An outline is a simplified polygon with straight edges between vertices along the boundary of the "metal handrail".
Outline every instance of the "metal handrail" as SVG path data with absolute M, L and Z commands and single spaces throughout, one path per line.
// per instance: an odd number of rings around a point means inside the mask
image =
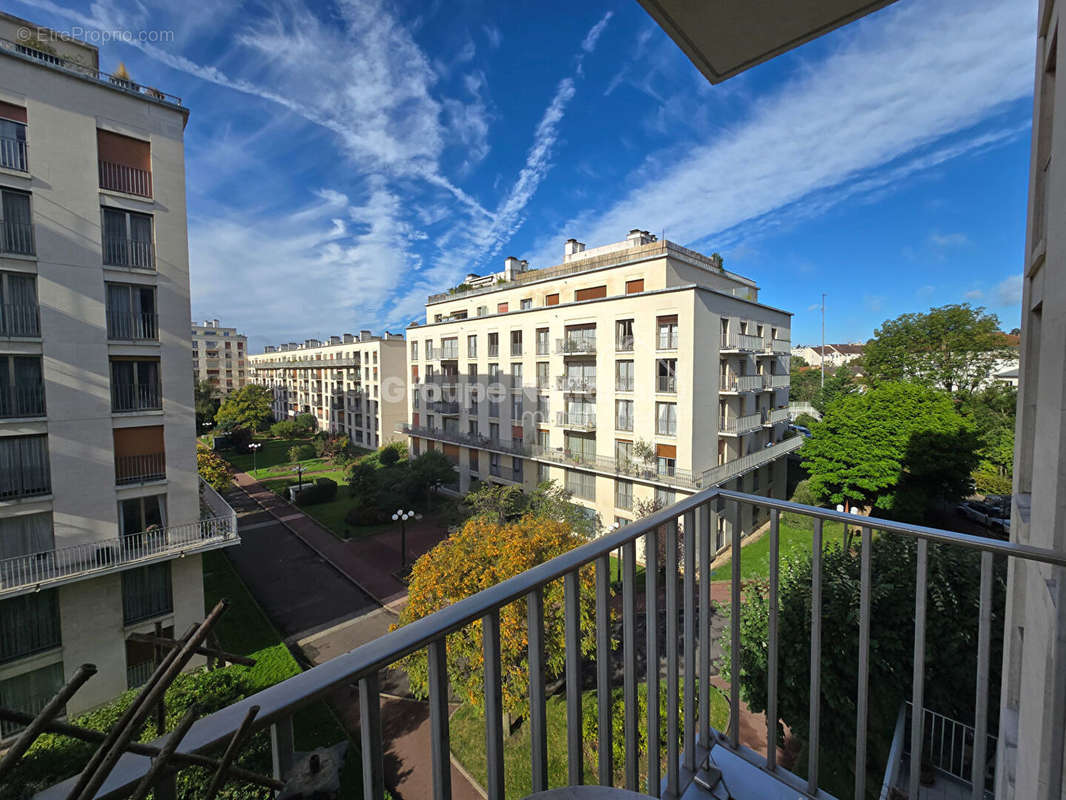
M 27 144 L 25 140 L 12 137 L 0 137 L 0 167 L 17 171 L 28 172 Z
M 110 266 L 116 266 L 143 269 L 156 269 L 154 247 L 151 241 L 114 236 L 105 236 L 103 242 L 103 264 Z
M 148 198 L 152 198 L 152 173 L 148 170 L 99 159 L 99 184 L 100 188 Z
M 32 386 L 18 385 L 0 387 L 0 418 L 7 418 L 40 417 L 45 415 L 45 399 L 43 382 Z
M 39 311 L 39 305 L 22 303 L 18 304 L 5 303 L 0 305 L 0 336 L 9 337 L 20 337 L 35 338 L 40 336 Z
M 722 747 L 766 776 L 811 797 L 819 793 L 817 735 L 812 736 L 807 784 L 777 763 L 777 616 L 771 615 L 768 643 L 768 695 L 769 743 L 765 756 L 739 744 L 740 658 L 732 658 L 728 699 L 731 711 L 728 731 L 715 731 L 708 716 L 711 662 L 704 651 L 697 660 L 697 643 L 710 640 L 710 594 L 697 576 L 710 576 L 710 537 L 719 513 L 731 520 L 733 609 L 741 603 L 741 506 L 770 509 L 770 552 L 778 552 L 782 511 L 813 518 L 812 552 L 811 731 L 818 731 L 821 703 L 822 528 L 826 520 L 861 526 L 860 641 L 857 708 L 856 796 L 865 796 L 872 576 L 870 567 L 873 530 L 917 540 L 917 585 L 924 586 L 930 541 L 982 552 L 981 587 L 992 587 L 992 553 L 1066 567 L 1066 552 L 865 517 L 716 488 L 705 490 L 532 568 L 196 721 L 178 747 L 180 752 L 202 752 L 227 740 L 237 731 L 252 705 L 259 707 L 255 728 L 287 723 L 294 712 L 344 686 L 358 683 L 361 708 L 377 708 L 381 698 L 377 673 L 420 649 L 428 651 L 432 775 L 438 796 L 447 796 L 451 773 L 448 740 L 449 723 L 446 636 L 473 623 L 482 624 L 485 635 L 485 717 L 489 781 L 502 787 L 502 724 L 499 622 L 501 608 L 521 599 L 529 603 L 530 728 L 546 732 L 543 609 L 543 588 L 562 578 L 565 586 L 566 699 L 568 710 L 567 749 L 571 783 L 580 782 L 582 749 L 580 627 L 577 621 L 580 570 L 593 566 L 596 573 L 596 678 L 600 754 L 612 753 L 612 659 L 621 657 L 624 686 L 625 751 L 632 759 L 640 732 L 636 704 L 638 673 L 636 646 L 636 547 L 642 545 L 647 558 L 645 602 L 650 631 L 646 674 L 652 696 L 659 694 L 659 541 L 665 540 L 667 747 L 666 775 L 660 788 L 659 703 L 648 703 L 649 783 L 655 792 L 679 797 L 709 747 Z M 384 772 L 380 720 L 370 712 L 361 728 L 365 796 L 381 798 Z M 152 766 L 149 758 L 127 754 L 120 760 L 96 796 L 102 800 L 127 794 Z M 621 549 L 624 565 L 620 602 L 624 647 L 614 656 L 610 621 L 610 555 Z M 916 596 L 915 671 L 919 675 L 924 666 L 925 594 Z M 547 781 L 547 747 L 544 739 L 532 743 L 534 790 Z M 975 730 L 983 737 L 987 722 L 987 679 L 979 679 Z M 981 639 L 986 641 L 991 617 L 990 592 L 980 592 Z M 57 800 L 69 794 L 74 778 L 39 792 L 37 800 Z M 769 607 L 779 605 L 779 566 L 770 559 Z M 734 654 L 741 652 L 740 615 L 733 613 L 728 628 Z M 610 756 L 600 758 L 599 784 L 610 783 L 613 773 Z M 924 732 L 920 724 L 912 728 L 912 746 L 919 751 Z M 987 676 L 989 649 L 985 647 L 976 673 Z M 910 781 L 917 797 L 918 766 L 912 758 Z M 921 708 L 922 682 L 915 681 L 914 705 Z
M 580 336 L 572 335 L 561 339 L 557 339 L 555 353 L 565 355 L 591 355 L 596 353 L 596 336 Z
M 158 315 L 153 312 L 134 312 L 110 309 L 106 311 L 108 339 L 135 340 L 158 340 Z
M 130 455 L 115 455 L 116 485 L 126 485 L 135 483 L 162 480 L 166 478 L 166 461 L 165 454 L 161 452 L 152 454 Z
M 775 460 L 800 448 L 805 440 L 801 437 L 797 436 L 774 444 L 770 446 L 706 470 L 701 474 L 700 485 L 704 487 L 718 485 L 726 481 L 731 480 L 758 467 Z
M 33 223 L 22 223 L 5 220 L 0 223 L 0 253 L 11 255 L 35 256 L 36 252 L 35 246 L 34 227 Z
M 738 417 L 734 416 L 726 416 L 720 417 L 719 430 L 724 433 L 741 434 L 758 429 L 762 424 L 761 414 L 756 413 Z

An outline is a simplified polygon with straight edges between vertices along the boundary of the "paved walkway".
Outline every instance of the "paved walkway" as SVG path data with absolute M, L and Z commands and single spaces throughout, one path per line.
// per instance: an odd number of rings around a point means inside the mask
M 237 473 L 234 477 L 237 484 L 265 510 L 288 527 L 301 539 L 354 581 L 383 606 L 398 611 L 406 603 L 407 587 L 392 574 L 401 566 L 399 528 L 371 536 L 342 541 L 317 521 L 245 473 Z M 430 518 L 407 524 L 408 563 L 412 563 L 446 537 L 448 531 Z

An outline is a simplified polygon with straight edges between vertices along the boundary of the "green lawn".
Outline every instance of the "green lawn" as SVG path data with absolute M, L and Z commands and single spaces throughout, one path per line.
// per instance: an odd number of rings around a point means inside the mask
M 349 526 L 345 521 L 345 517 L 353 502 L 347 486 L 347 469 L 325 471 L 314 474 L 313 478 L 325 477 L 338 482 L 338 493 L 335 499 L 330 502 L 301 506 L 301 510 L 321 523 L 340 539 L 359 538 L 376 534 L 396 527 L 398 524 L 390 521 L 379 525 L 357 526 Z M 272 491 L 287 498 L 285 488 L 296 483 L 296 475 L 291 478 L 264 480 L 262 484 Z
M 272 467 L 289 465 L 288 451 L 295 445 L 310 444 L 311 438 L 278 439 L 262 436 L 256 436 L 254 441 L 262 445 L 254 456 L 254 461 L 256 465 L 258 474 Z M 239 453 L 232 451 L 223 451 L 219 453 L 238 471 L 250 471 L 253 464 L 253 453 Z
M 487 779 L 484 716 L 481 710 L 468 703 L 459 708 L 451 718 L 449 732 L 451 749 L 457 759 L 483 787 Z M 504 738 L 505 797 L 509 800 L 519 800 L 532 792 L 530 743 L 528 721 L 523 719 L 515 732 Z M 566 719 L 565 696 L 553 695 L 546 702 L 548 751 L 548 786 L 552 788 L 568 785 L 566 743 Z M 711 723 L 717 730 L 725 730 L 729 717 L 728 700 L 716 689 L 712 689 Z M 595 783 L 597 771 L 595 744 L 585 739 L 584 748 L 586 782 Z M 595 716 L 596 690 L 583 692 L 582 701 L 585 716 Z M 615 716 L 621 712 L 621 688 L 616 690 Z M 645 764 L 639 771 L 642 776 L 647 773 Z M 637 724 L 643 729 L 645 722 L 642 717 Z M 620 771 L 623 765 L 615 763 L 616 771 Z
M 754 542 L 742 547 L 741 564 L 741 579 L 762 578 L 769 578 L 770 540 L 768 531 Z M 813 531 L 790 525 L 783 521 L 780 526 L 779 546 L 781 563 L 796 554 L 810 551 Z M 823 532 L 823 547 L 827 548 L 841 545 L 844 527 L 838 523 L 826 523 Z M 712 572 L 712 580 L 731 580 L 732 562 L 728 560 Z

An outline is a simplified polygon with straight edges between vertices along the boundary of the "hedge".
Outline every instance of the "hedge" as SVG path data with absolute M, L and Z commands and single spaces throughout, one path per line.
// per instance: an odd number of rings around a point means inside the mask
M 295 505 L 303 506 L 329 502 L 336 498 L 338 488 L 338 484 L 334 481 L 328 478 L 318 478 L 314 485 L 303 489 L 295 494 Z

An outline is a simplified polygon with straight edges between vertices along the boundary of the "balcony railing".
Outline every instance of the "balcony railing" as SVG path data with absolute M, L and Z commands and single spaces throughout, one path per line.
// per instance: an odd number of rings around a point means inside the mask
M 130 455 L 125 456 L 115 455 L 116 485 L 124 485 L 161 480 L 166 479 L 166 461 L 164 453 L 156 453 L 152 454 Z
M 623 459 L 569 450 L 565 448 L 547 448 L 537 445 L 532 447 L 530 457 L 534 460 L 571 467 L 585 468 L 593 471 L 667 485 L 693 489 L 699 488 L 699 474 L 690 470 L 675 468 L 670 472 L 659 472 L 654 464 L 644 464 L 635 460 Z
M 761 337 L 748 334 L 731 333 L 722 335 L 721 340 L 721 351 L 748 352 L 757 352 L 763 350 L 764 346 L 764 342 Z
M 790 340 L 772 339 L 768 348 L 773 354 L 780 355 L 789 355 L 791 352 L 791 344 Z
M 155 269 L 154 247 L 151 241 L 109 236 L 104 238 L 103 245 L 103 261 L 104 265 L 147 269 Z
M 452 431 L 407 423 L 399 423 L 394 430 L 411 436 L 462 445 L 482 450 L 496 451 L 514 455 L 528 456 L 530 448 L 521 442 L 508 441 L 481 435 Z
M 6 304 L 0 304 L 0 336 L 11 337 L 26 337 L 35 338 L 40 336 L 39 315 L 39 307 L 35 304 Z
M 459 405 L 458 401 L 434 401 L 427 404 L 428 410 L 434 412 L 445 415 L 457 415 L 459 412 Z
M 503 609 L 520 601 L 526 608 L 529 659 L 523 668 L 529 683 L 528 727 L 533 733 L 528 764 L 534 793 L 548 788 L 548 730 L 544 598 L 547 585 L 562 581 L 564 734 L 558 757 L 567 784 L 613 784 L 618 767 L 626 788 L 674 798 L 704 796 L 693 783 L 697 769 L 711 755 L 736 799 L 825 796 L 818 779 L 818 733 L 825 701 L 822 691 L 823 528 L 826 521 L 860 526 L 855 557 L 859 563 L 856 670 L 835 680 L 855 679 L 854 797 L 865 797 L 869 750 L 872 596 L 876 579 L 871 560 L 874 534 L 915 543 L 915 583 L 912 704 L 923 709 L 929 544 L 980 555 L 981 598 L 975 603 L 977 647 L 973 771 L 982 770 L 989 755 L 987 740 L 993 556 L 1044 564 L 1056 581 L 1066 580 L 1066 554 L 1042 548 L 843 513 L 715 488 L 694 494 L 667 508 L 618 529 L 194 722 L 178 746 L 183 753 L 206 753 L 232 738 L 255 705 L 259 729 L 276 725 L 278 735 L 272 737 L 275 763 L 292 764 L 291 721 L 294 713 L 346 686 L 358 686 L 364 798 L 384 798 L 387 744 L 382 729 L 380 674 L 413 652 L 426 651 L 430 729 L 427 759 L 434 797 L 451 797 L 450 721 L 447 636 L 476 624 L 483 633 L 485 784 L 490 797 L 502 797 L 512 762 L 504 762 L 505 729 L 502 699 L 501 620 Z M 769 511 L 769 625 L 765 640 L 769 679 L 766 685 L 767 746 L 759 753 L 741 745 L 741 614 L 730 614 L 725 631 L 733 654 L 725 679 L 729 717 L 725 731 L 712 725 L 712 600 L 707 581 L 711 577 L 712 534 L 721 515 L 731 523 L 731 608 L 740 609 L 742 598 L 741 514 L 747 507 Z M 799 685 L 789 684 L 788 691 L 803 693 L 810 703 L 809 730 L 792 731 L 809 742 L 805 779 L 782 766 L 778 745 L 779 639 L 781 513 L 811 518 L 810 670 Z M 594 572 L 595 646 L 587 656 L 596 693 L 597 774 L 586 774 L 587 732 L 583 723 L 584 668 L 581 595 L 583 569 Z M 150 758 L 121 758 L 108 778 L 107 796 L 127 796 L 153 767 Z M 928 734 L 919 714 L 911 723 L 911 750 L 921 753 Z M 72 778 L 39 793 L 40 800 L 67 797 L 77 779 Z M 640 682 L 652 698 L 665 694 L 665 713 L 652 701 L 641 716 L 637 700 Z M 622 552 L 621 588 L 611 591 L 611 555 Z M 909 797 L 918 798 L 919 765 L 915 758 L 909 766 Z M 637 580 L 637 552 L 646 555 L 644 578 Z M 617 735 L 612 723 L 617 706 L 624 721 Z M 160 779 L 160 788 L 173 785 L 172 778 Z M 615 764 L 615 736 L 622 762 Z
M 596 353 L 596 341 L 595 337 L 583 336 L 581 337 L 567 337 L 556 340 L 556 354 L 569 355 L 588 355 Z
M 620 336 L 616 337 L 616 352 L 633 352 L 634 348 L 634 337 L 630 335 L 628 336 Z
M 35 255 L 35 247 L 34 228 L 32 223 L 23 223 L 5 220 L 0 223 L 0 253 L 7 255 L 14 255 L 31 256 Z
M 578 412 L 572 413 L 558 412 L 556 416 L 556 424 L 561 427 L 574 428 L 589 431 L 595 430 L 596 426 L 596 416 L 594 412 Z
M 763 389 L 764 379 L 762 375 L 747 375 L 741 376 L 727 375 L 721 378 L 721 386 L 720 391 L 725 392 L 738 393 L 760 391 Z
M 27 144 L 25 140 L 9 137 L 0 137 L 0 167 L 17 171 L 28 172 Z
M 91 576 L 95 573 L 111 572 L 219 547 L 239 543 L 235 515 L 231 512 L 229 516 L 210 518 L 105 540 L 94 541 L 32 554 L 0 560 L 0 598 Z
M 109 309 L 106 314 L 107 318 L 108 338 L 126 340 L 158 340 L 158 315 L 151 312 L 140 312 L 136 313 Z
M 762 424 L 762 419 L 761 414 L 757 413 L 739 417 L 733 416 L 724 416 L 720 417 L 720 432 L 730 434 L 741 434 L 758 429 Z
M 127 689 L 131 689 L 138 688 L 146 683 L 156 669 L 156 665 L 154 661 L 147 661 L 141 663 L 127 666 L 126 672 L 127 676 Z
M 436 353 L 435 359 L 452 360 L 459 359 L 459 352 L 458 345 L 448 347 L 442 346 Z
M 708 469 L 703 472 L 700 479 L 700 486 L 705 487 L 717 486 L 789 454 L 800 448 L 805 441 L 803 437 L 796 436 L 763 448 L 749 454 Z
M 596 381 L 595 377 L 574 377 L 565 375 L 556 377 L 556 388 L 565 392 L 575 394 L 588 394 L 596 392 Z
M 676 394 L 678 390 L 677 387 L 678 384 L 676 376 L 659 375 L 657 378 L 656 392 L 662 394 Z
M 781 422 L 787 422 L 789 419 L 789 411 L 787 407 L 782 409 L 765 409 L 762 413 L 762 424 L 771 426 Z
M 143 383 L 131 385 L 126 384 L 118 385 L 112 385 L 112 410 L 116 412 L 125 412 L 151 410 L 160 410 L 162 406 L 162 392 L 160 383 Z
M 0 418 L 11 418 L 40 417 L 45 415 L 45 397 L 43 384 L 29 385 L 0 386 Z
M 122 164 L 101 160 L 99 160 L 99 182 L 100 188 L 148 198 L 152 198 L 152 176 L 150 171 Z

